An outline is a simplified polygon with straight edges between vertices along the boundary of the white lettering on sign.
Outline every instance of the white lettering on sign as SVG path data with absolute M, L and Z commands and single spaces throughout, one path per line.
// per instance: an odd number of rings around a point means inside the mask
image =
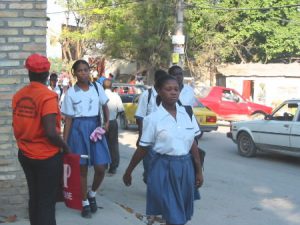
M 71 175 L 71 168 L 69 164 L 64 164 L 64 177 L 63 175 L 64 188 L 68 188 L 68 179 Z

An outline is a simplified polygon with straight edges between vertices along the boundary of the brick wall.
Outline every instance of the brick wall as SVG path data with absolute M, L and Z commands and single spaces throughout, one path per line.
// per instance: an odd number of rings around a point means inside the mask
M 47 0 L 1 0 L 0 3 L 0 204 L 0 216 L 13 215 L 13 214 L 24 215 L 26 211 L 28 198 L 26 181 L 22 170 L 17 159 L 17 147 L 12 133 L 11 100 L 13 94 L 19 89 L 29 82 L 27 72 L 24 68 L 24 61 L 30 54 L 35 53 L 46 54 L 46 14 Z

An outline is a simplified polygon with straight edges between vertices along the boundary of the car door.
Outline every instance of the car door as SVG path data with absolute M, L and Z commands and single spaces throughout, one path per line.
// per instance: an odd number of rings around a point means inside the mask
M 288 150 L 290 147 L 290 134 L 293 126 L 293 122 L 295 115 L 294 105 L 285 103 L 278 108 L 274 111 L 271 117 L 264 121 L 264 122 L 257 132 L 259 132 L 259 142 L 262 148 L 272 149 L 277 150 Z
M 296 116 L 297 114 L 297 118 L 295 118 L 295 119 L 292 126 L 291 131 L 290 138 L 291 150 L 294 151 L 300 152 L 300 108 L 298 103 L 297 111 Z
M 241 97 L 236 93 L 231 90 L 223 90 L 220 104 L 219 109 L 221 112 L 222 110 L 222 116 L 229 118 L 227 119 L 239 120 L 243 118 L 243 115 L 247 115 L 248 114 L 248 110 L 246 105 Z

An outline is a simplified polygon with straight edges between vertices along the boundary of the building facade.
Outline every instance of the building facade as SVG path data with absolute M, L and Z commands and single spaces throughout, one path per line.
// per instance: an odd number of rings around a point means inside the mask
M 254 63 L 252 64 L 237 64 L 221 66 L 218 67 L 218 73 L 216 77 L 216 85 L 223 86 L 235 89 L 245 97 L 257 103 L 265 104 L 274 107 L 278 106 L 284 100 L 295 98 L 300 98 L 300 63 L 282 64 L 262 64 Z
M 11 100 L 14 93 L 29 82 L 27 70 L 24 67 L 24 61 L 31 53 L 38 53 L 46 55 L 46 40 L 47 18 L 46 14 L 47 0 L 1 0 L 0 3 L 0 92 L 0 203 L 0 216 L 15 215 L 22 215 L 26 213 L 28 196 L 27 191 L 27 185 L 24 174 L 17 159 L 17 147 L 13 136 L 12 127 L 12 117 Z

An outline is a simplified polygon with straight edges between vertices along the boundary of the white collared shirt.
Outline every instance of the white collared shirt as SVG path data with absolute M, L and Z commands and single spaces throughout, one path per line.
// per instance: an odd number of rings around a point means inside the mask
M 161 104 L 156 111 L 145 117 L 143 123 L 143 129 L 141 139 L 139 145 L 143 147 L 152 147 L 153 150 L 161 154 L 174 155 L 183 155 L 187 154 L 190 150 L 194 140 L 195 136 L 200 135 L 200 130 L 195 118 L 193 114 L 192 121 L 188 114 L 183 106 L 176 105 L 176 119 L 168 112 L 166 110 Z
M 149 103 L 148 104 L 148 100 L 149 90 L 147 90 L 143 91 L 139 98 L 137 109 L 135 113 L 135 117 L 139 118 L 143 118 L 151 113 L 156 111 L 158 107 L 156 103 L 157 92 L 156 91 L 154 87 L 151 87 L 152 91 L 151 90 L 151 95 Z
M 111 120 L 115 120 L 118 113 L 123 112 L 124 110 L 123 104 L 121 99 L 119 95 L 118 94 L 113 92 L 109 89 L 105 89 L 105 93 L 107 96 L 109 100 L 109 103 L 108 101 L 107 105 L 109 109 L 109 119 Z
M 192 107 L 193 107 L 193 106 L 195 102 L 195 94 L 193 88 L 191 86 L 184 84 L 184 85 L 180 93 L 179 98 L 179 99 L 183 106 L 184 105 L 188 105 Z
M 98 86 L 99 96 L 93 84 L 91 82 L 87 91 L 84 91 L 77 86 L 76 84 L 68 89 L 64 97 L 61 107 L 61 112 L 65 115 L 73 117 L 87 117 L 98 116 L 99 112 L 99 107 L 106 104 L 108 101 L 108 99 L 106 95 L 102 86 L 96 82 L 97 88 Z

